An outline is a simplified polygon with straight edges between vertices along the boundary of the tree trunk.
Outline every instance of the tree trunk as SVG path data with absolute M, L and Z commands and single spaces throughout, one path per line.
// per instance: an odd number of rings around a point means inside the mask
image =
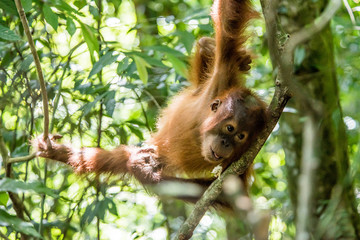
M 300 46 L 295 52 L 295 73 L 296 79 L 306 90 L 308 97 L 314 99 L 321 111 L 321 116 L 316 118 L 317 146 L 315 154 L 318 160 L 314 177 L 314 183 L 312 191 L 312 198 L 311 219 L 309 219 L 307 228 L 311 236 L 315 239 L 360 239 L 359 232 L 359 217 L 356 210 L 354 192 L 349 172 L 349 159 L 347 151 L 346 133 L 339 98 L 335 68 L 332 35 L 331 29 L 329 25 L 322 31 L 316 35 L 308 42 Z M 297 110 L 283 114 L 281 126 L 284 147 L 286 155 L 286 163 L 290 196 L 296 214 L 298 203 L 297 204 L 299 190 L 302 186 L 298 186 L 298 179 L 301 172 L 301 160 L 303 156 L 303 145 L 304 115 L 307 110 L 302 103 L 295 98 L 287 105 Z M 286 33 L 290 34 L 310 23 L 322 12 L 328 1 L 281 1 L 279 8 L 281 24 Z

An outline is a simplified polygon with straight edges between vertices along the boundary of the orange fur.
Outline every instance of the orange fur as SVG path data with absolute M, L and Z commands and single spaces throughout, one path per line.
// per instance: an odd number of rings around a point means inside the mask
M 198 178 L 204 178 L 209 180 L 193 180 L 204 185 L 209 185 L 213 179 L 210 174 L 214 167 L 220 164 L 224 169 L 233 161 L 237 160 L 254 139 L 257 133 L 264 127 L 265 115 L 265 104 L 241 83 L 242 74 L 248 70 L 251 59 L 244 49 L 243 45 L 246 39 L 244 30 L 250 19 L 256 17 L 257 13 L 252 10 L 248 0 L 216 0 L 213 7 L 212 16 L 214 21 L 216 33 L 215 41 L 209 38 L 204 38 L 199 41 L 194 59 L 190 71 L 190 81 L 192 85 L 174 97 L 168 107 L 162 111 L 156 131 L 148 142 L 149 146 L 142 148 L 127 146 L 120 146 L 112 151 L 108 151 L 98 148 L 83 148 L 77 151 L 70 146 L 60 145 L 53 141 L 53 147 L 49 149 L 40 137 L 34 144 L 39 151 L 39 155 L 70 164 L 77 172 L 109 172 L 114 174 L 129 173 L 145 184 L 154 183 L 181 175 Z M 244 130 L 249 137 L 242 144 L 233 143 L 233 139 L 240 134 L 225 134 L 222 125 L 227 118 L 233 118 L 239 133 Z M 216 99 L 223 103 L 217 112 L 209 106 Z M 220 158 L 225 153 L 230 156 L 221 161 L 213 161 L 208 157 L 210 151 L 210 158 Z M 219 147 L 226 141 L 232 144 L 232 149 L 227 149 L 229 144 Z

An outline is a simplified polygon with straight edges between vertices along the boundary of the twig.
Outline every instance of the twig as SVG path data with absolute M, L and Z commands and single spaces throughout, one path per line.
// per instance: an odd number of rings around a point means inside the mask
M 290 37 L 284 46 L 283 51 L 279 60 L 279 78 L 281 78 L 284 84 L 288 86 L 291 92 L 298 101 L 301 102 L 304 109 L 308 109 L 312 113 L 308 113 L 315 116 L 320 114 L 322 109 L 321 103 L 317 102 L 313 99 L 309 98 L 309 94 L 305 88 L 298 81 L 294 81 L 293 70 L 293 58 L 294 52 L 297 46 L 302 43 L 308 40 L 323 29 L 327 25 L 341 5 L 341 0 L 331 0 L 324 10 L 320 16 L 315 19 L 312 23 L 307 25 L 298 31 L 290 35 Z
M 354 24 L 352 25 L 356 25 L 356 22 L 354 14 L 347 0 L 343 0 L 343 2 L 348 13 L 352 23 Z
M 43 133 L 44 140 L 47 140 L 49 132 L 49 115 L 48 104 L 48 100 L 45 82 L 43 76 L 41 65 L 34 43 L 29 27 L 27 19 L 23 8 L 20 0 L 15 0 L 16 7 L 20 17 L 25 33 L 27 37 L 28 41 L 34 60 L 39 79 L 41 91 L 42 93 L 43 109 L 44 115 L 44 135 Z
M 20 157 L 10 158 L 8 159 L 7 164 L 10 164 L 20 162 L 24 162 L 34 159 L 36 157 L 36 153 L 37 152 L 33 153 L 30 155 Z

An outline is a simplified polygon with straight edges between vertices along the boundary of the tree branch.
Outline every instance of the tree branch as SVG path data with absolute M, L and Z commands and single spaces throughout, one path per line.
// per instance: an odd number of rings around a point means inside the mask
M 45 82 L 43 75 L 40 61 L 34 43 L 29 27 L 27 19 L 23 8 L 20 0 L 15 0 L 16 7 L 20 17 L 25 33 L 27 37 L 28 41 L 34 60 L 36 67 L 37 73 L 39 78 L 40 86 L 42 94 L 43 109 L 44 115 L 44 135 L 43 133 L 44 140 L 47 140 L 49 132 L 49 115 L 48 104 L 48 100 Z
M 7 164 L 10 164 L 20 162 L 25 162 L 33 159 L 37 156 L 35 151 L 34 153 L 33 153 L 30 155 L 20 157 L 10 158 L 8 159 Z

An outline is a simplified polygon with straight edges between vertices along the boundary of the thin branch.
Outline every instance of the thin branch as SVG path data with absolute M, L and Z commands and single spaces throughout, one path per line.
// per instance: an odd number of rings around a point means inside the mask
M 143 92 L 147 95 L 148 95 L 148 96 L 152 101 L 158 109 L 161 109 L 161 107 L 157 100 L 155 98 L 150 92 L 145 89 L 142 89 Z
M 320 114 L 322 109 L 321 103 L 317 102 L 313 99 L 309 97 L 308 91 L 298 82 L 294 80 L 293 69 L 293 60 L 294 52 L 297 46 L 302 43 L 308 40 L 323 29 L 327 25 L 341 5 L 341 0 L 331 0 L 324 10 L 320 16 L 315 19 L 312 23 L 307 25 L 298 31 L 290 35 L 290 37 L 284 46 L 284 49 L 279 60 L 279 77 L 283 82 L 290 90 L 294 97 L 298 99 L 298 101 L 302 103 L 303 107 L 311 112 L 310 114 L 315 116 Z
M 34 159 L 36 156 L 36 152 L 35 152 L 30 155 L 20 157 L 10 158 L 8 159 L 7 164 L 17 163 L 20 162 L 24 162 Z
M 48 100 L 45 82 L 42 71 L 41 65 L 38 54 L 37 54 L 34 42 L 31 34 L 26 16 L 20 0 L 15 0 L 16 7 L 20 17 L 25 33 L 27 37 L 28 41 L 34 60 L 39 79 L 41 91 L 42 93 L 43 109 L 44 113 L 44 135 L 43 133 L 44 140 L 47 140 L 49 132 L 49 115 L 48 104 Z
M 354 14 L 347 0 L 343 0 L 343 2 L 348 13 L 352 23 L 354 24 L 352 25 L 356 25 L 356 22 Z
M 293 53 L 295 49 L 299 44 L 304 42 L 308 40 L 313 37 L 316 33 L 320 32 L 329 22 L 332 18 L 341 5 L 341 0 L 331 0 L 324 10 L 321 15 L 314 20 L 311 24 L 307 25 L 303 28 L 300 30 L 292 34 L 291 35 L 290 39 L 285 43 L 285 48 L 287 52 L 293 54 Z

